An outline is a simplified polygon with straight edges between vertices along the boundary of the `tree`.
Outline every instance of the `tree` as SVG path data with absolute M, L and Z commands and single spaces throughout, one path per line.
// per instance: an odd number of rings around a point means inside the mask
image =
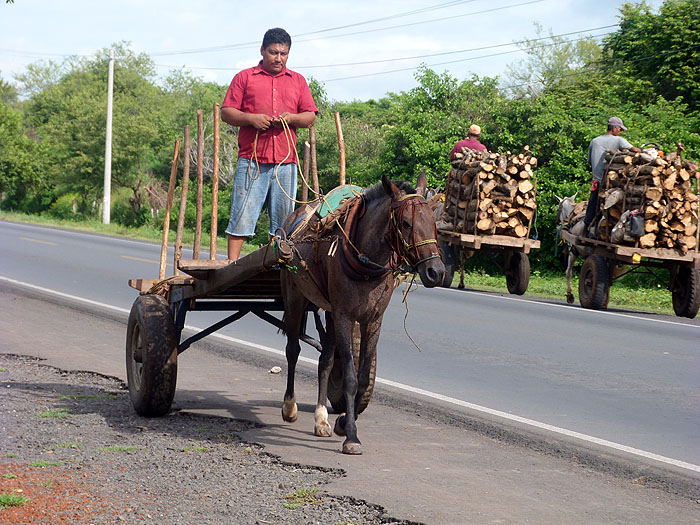
M 541 24 L 534 22 L 537 38 L 530 40 L 525 40 L 518 45 L 527 53 L 527 58 L 506 66 L 509 76 L 507 90 L 516 97 L 539 95 L 550 86 L 565 84 L 570 85 L 576 82 L 576 75 L 585 69 L 597 63 L 601 54 L 600 48 L 591 36 L 575 41 L 571 41 L 563 37 L 555 36 L 549 29 L 549 38 L 545 37 Z
M 671 101 L 680 96 L 692 111 L 700 109 L 700 17 L 700 3 L 696 0 L 665 0 L 657 14 L 644 2 L 638 4 L 626 3 L 621 10 L 620 29 L 605 39 L 603 61 L 607 69 L 615 73 L 620 89 L 642 101 L 654 101 L 656 93 Z

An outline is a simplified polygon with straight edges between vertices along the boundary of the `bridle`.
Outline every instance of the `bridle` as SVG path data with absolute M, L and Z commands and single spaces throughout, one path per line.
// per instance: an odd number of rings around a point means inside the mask
M 416 241 L 414 224 L 419 207 L 425 207 L 429 213 L 433 213 L 424 197 L 419 194 L 408 194 L 390 202 L 390 217 L 389 228 L 386 236 L 392 251 L 398 255 L 404 265 L 394 265 L 398 269 L 408 269 L 413 272 L 417 271 L 417 267 L 426 261 L 440 257 L 437 238 L 437 230 L 434 224 L 434 238 Z M 411 224 L 410 239 L 407 240 L 402 231 L 401 226 L 404 216 L 410 211 L 411 217 Z M 421 258 L 419 247 L 435 244 L 435 251 L 430 250 L 430 255 Z

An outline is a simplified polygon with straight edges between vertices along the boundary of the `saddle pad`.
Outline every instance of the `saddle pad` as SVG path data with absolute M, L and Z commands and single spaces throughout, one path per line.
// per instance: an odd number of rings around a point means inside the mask
M 362 188 L 358 186 L 348 184 L 346 185 L 339 186 L 330 191 L 325 197 L 316 213 L 322 218 L 326 216 L 337 208 L 344 199 L 356 197 L 355 196 L 364 192 Z

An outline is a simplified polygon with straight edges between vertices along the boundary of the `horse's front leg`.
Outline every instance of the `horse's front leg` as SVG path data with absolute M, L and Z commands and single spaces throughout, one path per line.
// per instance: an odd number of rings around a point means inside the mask
M 314 414 L 314 435 L 322 437 L 330 437 L 332 433 L 331 425 L 328 421 L 328 412 L 326 407 L 328 388 L 328 381 L 334 362 L 335 344 L 336 346 L 334 327 L 332 315 L 326 311 L 326 323 L 325 336 L 321 338 L 322 350 L 319 360 L 318 371 L 318 396 L 317 403 Z
M 574 297 L 572 292 L 571 281 L 572 273 L 574 264 L 577 257 L 573 251 L 573 247 L 569 246 L 568 255 L 567 267 L 566 271 L 567 289 L 566 294 L 567 304 L 574 304 Z
M 342 449 L 342 453 L 357 455 L 362 454 L 361 443 L 357 436 L 355 409 L 355 400 L 358 389 L 358 381 L 352 354 L 352 333 L 354 322 L 346 317 L 335 315 L 334 320 L 337 349 L 342 360 L 343 380 L 343 392 L 346 403 L 346 413 L 338 418 L 335 425 L 337 434 L 346 436 Z

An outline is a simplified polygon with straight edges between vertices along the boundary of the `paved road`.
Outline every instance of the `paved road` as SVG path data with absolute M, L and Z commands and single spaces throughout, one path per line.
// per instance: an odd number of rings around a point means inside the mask
M 396 296 L 388 309 L 382 333 L 378 374 L 381 378 L 448 397 L 447 406 L 466 402 L 694 465 L 700 465 L 700 342 L 700 321 L 625 312 L 596 312 L 557 303 L 524 300 L 507 296 L 445 289 L 427 290 L 421 288 L 409 295 L 407 327 L 422 350 L 415 349 L 404 331 L 405 307 Z M 155 277 L 161 248 L 155 244 L 0 222 L 0 276 L 127 309 L 137 294 L 125 285 L 130 277 Z M 223 330 L 222 334 L 280 350 L 284 348 L 284 339 L 272 327 L 256 319 L 245 319 Z M 215 314 L 196 313 L 187 317 L 190 325 L 207 326 Z M 313 349 L 304 349 L 305 356 L 315 357 Z

